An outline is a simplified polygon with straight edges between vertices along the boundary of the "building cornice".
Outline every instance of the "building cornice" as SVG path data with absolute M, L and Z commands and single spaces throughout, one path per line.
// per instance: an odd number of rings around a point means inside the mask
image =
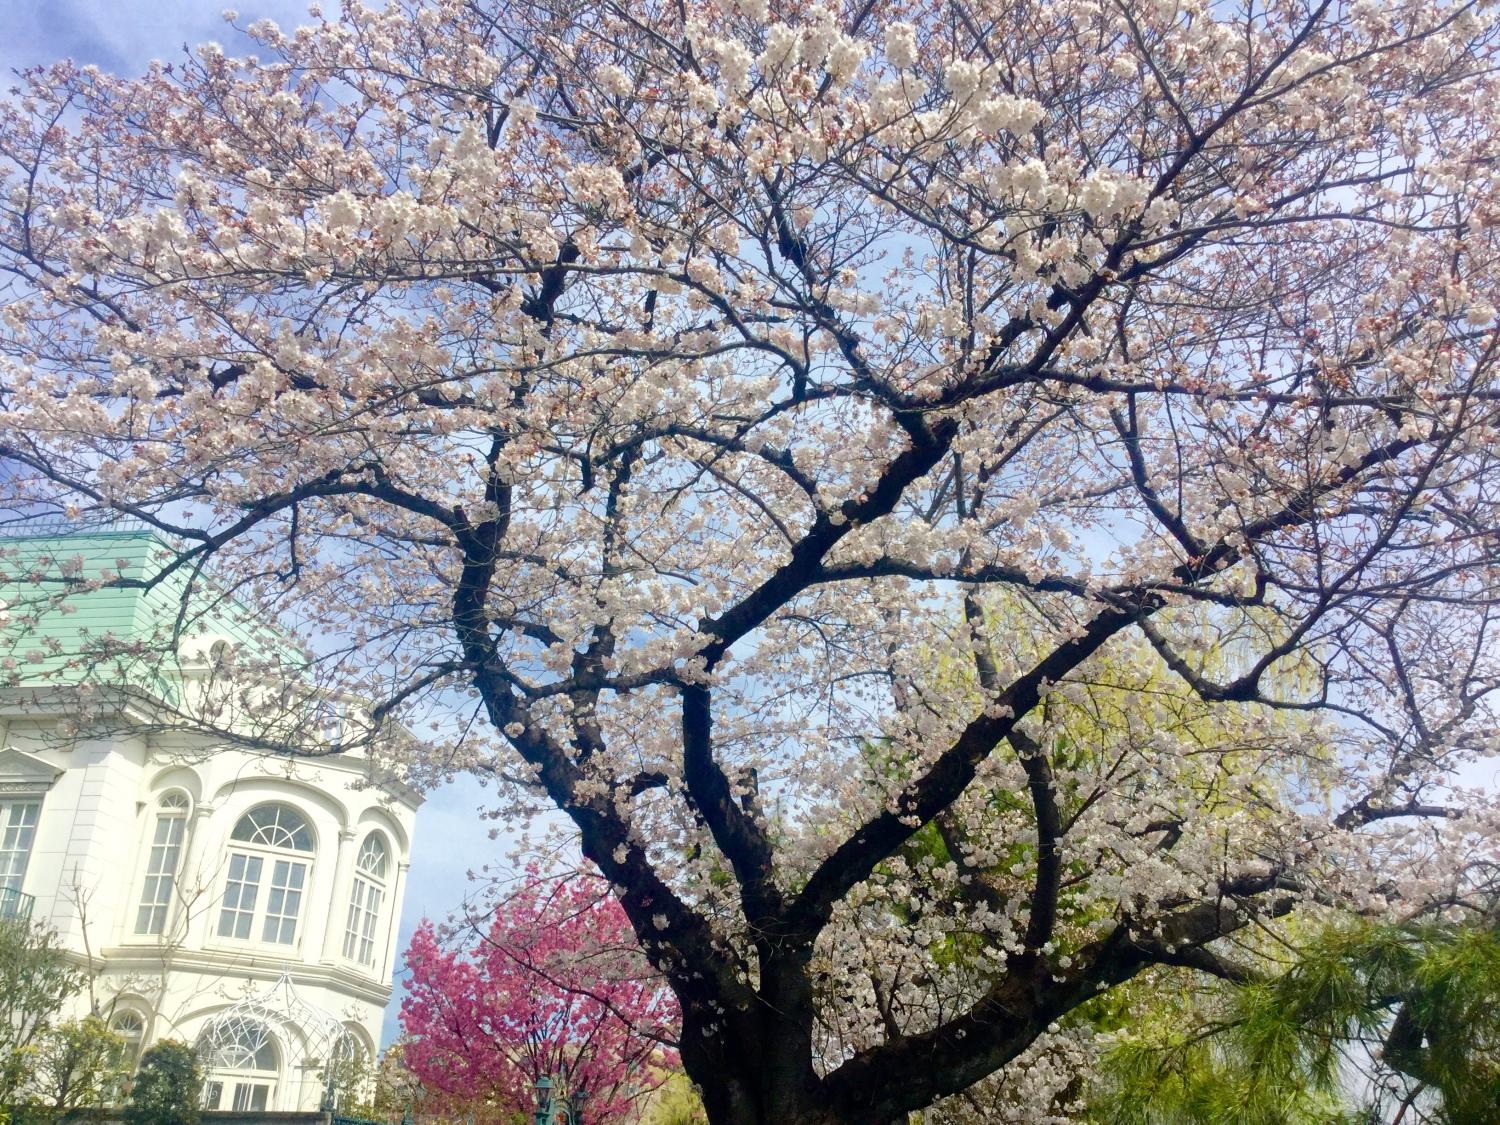
M 308 964 L 271 956 L 258 956 L 252 953 L 227 954 L 183 949 L 161 950 L 155 947 L 126 945 L 103 948 L 94 962 L 102 969 L 142 972 L 186 971 L 271 982 L 285 974 L 297 985 L 326 987 L 382 1007 L 387 1004 L 393 992 L 393 982 L 380 983 L 353 969 L 326 963 Z
M 331 769 L 382 791 L 415 811 L 425 802 L 425 793 L 397 777 L 373 775 L 368 758 L 348 753 L 290 754 L 236 744 L 231 737 L 218 738 L 206 732 L 153 730 L 153 718 L 145 700 L 133 693 L 123 693 L 106 688 L 82 690 L 76 685 L 56 684 L 0 688 L 0 721 L 21 719 L 36 722 L 76 722 L 83 695 L 101 728 L 74 737 L 146 737 L 150 750 L 167 754 L 204 755 L 230 750 L 267 761 L 286 762 Z

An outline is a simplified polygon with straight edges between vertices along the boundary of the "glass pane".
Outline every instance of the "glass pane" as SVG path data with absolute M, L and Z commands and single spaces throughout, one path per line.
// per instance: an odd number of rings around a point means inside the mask
M 267 1107 L 270 1088 L 266 1084 L 241 1082 L 235 1084 L 233 1107 L 234 1111 L 264 1111 Z
M 225 1015 L 214 1020 L 204 1032 L 200 1048 L 212 1068 L 223 1070 L 277 1071 L 277 1058 L 276 1049 L 267 1027 L 258 1020 L 242 1016 Z
M 305 864 L 278 859 L 274 864 L 263 929 L 263 940 L 279 944 L 294 944 L 306 868 Z
M 358 869 L 382 881 L 386 874 L 387 850 L 383 840 L 379 835 L 371 835 L 366 840 L 360 851 L 357 864 Z
M 374 961 L 375 936 L 382 894 L 377 888 L 371 887 L 367 892 L 361 937 L 359 961 L 370 966 Z
M 361 878 L 355 878 L 352 889 L 343 946 L 343 955 L 350 960 L 357 959 L 359 938 L 364 908 L 364 898 L 368 886 Z
M 185 831 L 185 818 L 177 815 L 158 816 L 147 868 L 136 923 L 136 934 L 159 934 L 163 932 L 170 902 Z
M 244 939 L 249 937 L 257 899 L 263 862 L 261 857 L 232 852 L 218 931 L 219 935 Z
M 28 801 L 0 802 L 0 889 L 21 890 L 38 819 L 40 802 Z
M 312 836 L 304 818 L 295 810 L 283 804 L 267 804 L 252 809 L 239 820 L 232 833 L 233 839 L 275 848 L 303 851 L 313 851 Z
M 375 938 L 383 892 L 379 887 L 357 877 L 353 884 L 343 945 L 344 957 L 372 966 L 375 958 Z

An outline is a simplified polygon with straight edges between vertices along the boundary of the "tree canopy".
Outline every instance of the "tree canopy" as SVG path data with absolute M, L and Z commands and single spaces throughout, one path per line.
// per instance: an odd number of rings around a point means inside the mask
M 202 1096 L 203 1077 L 197 1054 L 190 1045 L 177 1040 L 163 1039 L 153 1044 L 142 1056 L 122 1116 L 125 1125 L 198 1125 L 201 1119 L 200 1104 Z
M 404 957 L 409 975 L 401 1007 L 404 1067 L 423 1085 L 429 1110 L 446 1103 L 463 1113 L 479 1103 L 495 1121 L 524 1120 L 534 1108 L 536 1081 L 548 1078 L 558 1099 L 581 1092 L 587 1095 L 587 1119 L 600 1125 L 637 1120 L 641 1102 L 664 1081 L 676 1062 L 677 1008 L 665 983 L 646 963 L 622 909 L 599 878 L 583 875 L 546 879 L 533 874 L 507 892 L 490 917 L 441 931 L 429 921 L 418 927 Z
M 1208 988 L 1152 990 L 1137 994 L 1145 1019 L 1115 1023 L 1089 1119 L 1110 1125 L 1216 1125 L 1221 1122 L 1319 1125 L 1395 1121 L 1485 1125 L 1500 1101 L 1500 937 L 1492 917 L 1388 926 L 1344 920 L 1306 936 L 1288 961 L 1286 947 L 1251 980 Z
M 39 1057 L 48 1050 L 49 1038 L 67 1001 L 86 985 L 87 975 L 75 966 L 57 942 L 56 934 L 27 920 L 0 917 L 0 1107 L 30 1100 Z
M 682 1007 L 682 1059 L 715 1125 L 882 1123 L 962 1090 L 1033 1051 L 1077 1007 L 1157 966 L 1236 978 L 1222 940 L 1312 903 L 1390 921 L 1430 918 L 1492 895 L 1497 818 L 1473 771 L 1496 751 L 1497 435 L 1497 40 L 1492 5 L 1458 0 L 1101 3 L 1096 0 L 850 0 L 826 3 L 399 0 L 287 31 L 259 22 L 254 58 L 208 45 L 132 79 L 64 63 L 27 73 L 0 112 L 0 477 L 10 531 L 118 515 L 159 532 L 165 550 L 147 574 L 7 552 L 11 636 L 101 583 L 172 591 L 183 609 L 130 652 L 177 660 L 204 609 L 233 597 L 306 643 L 295 687 L 272 688 L 289 664 L 228 646 L 215 664 L 217 692 L 135 701 L 134 718 L 317 754 L 316 723 L 258 721 L 270 711 L 352 699 L 336 750 L 382 756 L 418 782 L 463 768 L 494 779 L 500 814 L 548 806 L 564 814 Z M 823 985 L 871 978 L 865 900 L 928 826 L 957 825 L 978 867 L 993 792 L 1023 800 L 1031 844 L 1006 855 L 1008 882 L 962 901 L 962 928 L 992 967 L 980 988 L 888 1021 L 872 988 Z M 1079 752 L 1050 726 L 1108 668 L 1157 664 L 1112 696 L 1130 736 L 1114 757 Z M 1264 717 L 1295 714 L 1306 730 L 1226 746 L 1163 718 L 1162 699 L 1178 695 Z M 16 650 L 4 668 L 14 690 L 42 693 L 36 675 L 104 666 L 105 635 Z M 918 906 L 968 878 L 951 852 L 879 888 Z M 56 686 L 108 708 L 108 695 L 57 673 Z M 1232 777 L 1234 816 L 1200 799 Z

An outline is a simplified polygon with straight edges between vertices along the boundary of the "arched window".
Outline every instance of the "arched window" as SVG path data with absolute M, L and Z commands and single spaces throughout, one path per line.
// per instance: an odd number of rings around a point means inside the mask
M 346 925 L 342 954 L 347 958 L 371 967 L 375 962 L 376 942 L 375 937 L 385 891 L 389 858 L 385 839 L 379 833 L 373 833 L 365 839 L 358 855 Z
M 313 835 L 303 815 L 284 803 L 258 805 L 239 819 L 232 832 L 227 878 L 217 935 L 244 940 L 257 933 L 262 941 L 284 945 L 295 944 L 300 911 L 313 845 Z
M 129 1009 L 117 1011 L 110 1021 L 110 1027 L 124 1042 L 124 1057 L 128 1067 L 133 1068 L 140 1056 L 145 1029 L 145 1019 L 140 1013 Z
M 204 1108 L 240 1111 L 263 1111 L 268 1108 L 278 1072 L 278 1059 L 275 1042 L 265 1024 L 247 1017 L 232 1016 L 215 1020 L 205 1032 L 199 1046 L 199 1052 L 209 1076 L 204 1087 Z
M 313 851 L 312 836 L 304 817 L 296 810 L 286 805 L 277 803 L 258 806 L 243 816 L 237 823 L 232 835 L 234 840 L 299 851 Z
M 136 935 L 161 935 L 164 931 L 171 905 L 176 876 L 181 858 L 190 803 L 188 796 L 180 790 L 170 790 L 159 798 L 151 845 L 135 925 Z

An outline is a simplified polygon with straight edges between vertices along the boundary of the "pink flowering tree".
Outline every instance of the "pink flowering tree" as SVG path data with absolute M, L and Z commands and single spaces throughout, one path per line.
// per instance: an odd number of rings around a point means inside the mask
M 1487 910 L 1500 866 L 1495 801 L 1473 782 L 1494 758 L 1500 584 L 1500 26 L 1481 0 L 396 0 L 382 7 L 351 2 L 295 32 L 255 23 L 253 55 L 206 46 L 133 80 L 63 64 L 24 75 L 0 114 L 0 495 L 6 525 L 119 514 L 155 531 L 161 547 L 131 567 L 1 545 L 6 687 L 140 724 L 293 753 L 361 753 L 417 782 L 468 769 L 494 784 L 496 816 L 550 812 L 602 874 L 682 1012 L 681 1058 L 715 1125 L 884 1125 L 1005 1071 L 1020 1104 L 1086 1002 L 1146 972 L 1253 978 L 1235 946 L 1289 915 L 1338 909 L 1390 920 Z M 60 602 L 103 585 L 148 590 L 161 635 L 124 639 L 37 625 Z M 306 644 L 211 646 L 185 634 L 228 596 Z M 306 712 L 329 697 L 346 703 L 335 748 Z M 1110 739 L 1080 739 L 1105 683 Z M 1179 721 L 1165 698 L 1244 719 Z M 152 674 L 96 681 L 128 659 Z
M 426 920 L 418 927 L 406 952 L 407 980 L 401 1011 L 406 1065 L 440 1104 L 491 1107 L 498 1122 L 531 1112 L 536 1079 L 550 1077 L 557 1096 L 587 1090 L 587 1121 L 602 1124 L 627 1120 L 639 1100 L 660 1085 L 676 1065 L 677 1008 L 670 990 L 643 958 L 624 912 L 598 877 L 540 878 L 532 876 L 497 907 L 489 923 L 444 932 Z

